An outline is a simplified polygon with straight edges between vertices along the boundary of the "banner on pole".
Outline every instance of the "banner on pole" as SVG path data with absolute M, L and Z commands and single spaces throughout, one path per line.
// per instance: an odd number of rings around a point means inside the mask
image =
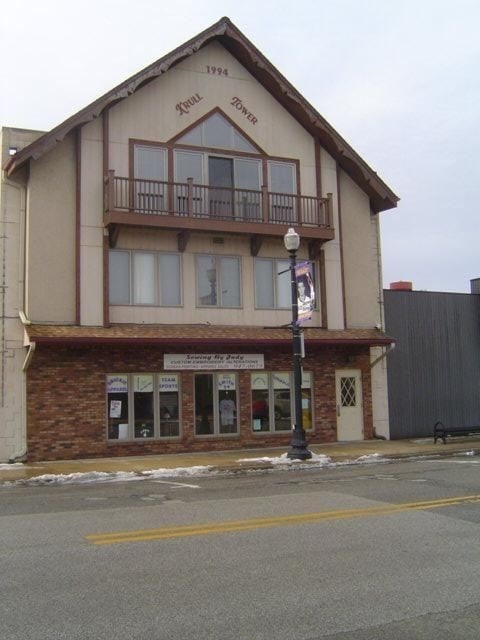
M 298 320 L 298 324 L 300 325 L 312 318 L 312 313 L 315 303 L 315 293 L 313 281 L 313 268 L 311 262 L 304 262 L 296 264 L 295 268 L 295 276 L 297 288 Z

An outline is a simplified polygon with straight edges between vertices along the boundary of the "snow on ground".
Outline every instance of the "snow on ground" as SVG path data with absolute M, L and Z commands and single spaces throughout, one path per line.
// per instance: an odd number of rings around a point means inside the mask
M 66 474 L 47 474 L 3 482 L 4 486 L 9 486 L 21 484 L 36 485 L 53 485 L 87 483 L 135 481 L 145 479 L 176 478 L 197 477 L 209 475 L 213 473 L 222 474 L 234 473 L 236 468 L 223 469 L 212 465 L 170 468 L 161 468 L 142 471 L 101 472 L 97 471 L 81 472 Z M 394 459 L 382 457 L 379 453 L 363 455 L 355 459 L 333 462 L 327 455 L 314 453 L 308 461 L 290 460 L 285 453 L 280 456 L 274 457 L 240 458 L 236 460 L 239 472 L 247 470 L 245 463 L 255 464 L 265 464 L 267 469 L 273 467 L 277 469 L 297 469 L 301 466 L 307 468 L 336 467 L 359 464 L 386 463 L 395 461 Z M 25 467 L 21 462 L 12 464 L 0 464 L 0 471 L 17 471 Z M 464 456 L 475 456 L 474 450 L 460 454 Z M 473 460 L 469 462 L 480 464 L 480 460 Z M 252 468 L 252 473 L 259 470 Z
M 192 467 L 182 467 L 170 469 L 164 468 L 139 472 L 98 472 L 94 471 L 88 472 L 79 472 L 68 474 L 45 474 L 41 475 L 5 483 L 7 485 L 17 484 L 40 485 L 81 484 L 104 482 L 118 482 L 135 481 L 145 479 L 200 476 L 209 473 L 212 467 L 210 466 L 194 466 Z
M 288 454 L 285 453 L 278 457 L 270 457 L 248 458 L 237 459 L 237 462 L 242 463 L 246 462 L 249 463 L 266 463 L 274 466 L 281 465 L 288 465 L 302 463 L 303 461 L 288 459 Z M 324 465 L 331 464 L 331 459 L 327 456 L 323 454 L 315 454 L 313 453 L 311 458 L 308 461 L 309 465 L 312 463 L 320 463 Z

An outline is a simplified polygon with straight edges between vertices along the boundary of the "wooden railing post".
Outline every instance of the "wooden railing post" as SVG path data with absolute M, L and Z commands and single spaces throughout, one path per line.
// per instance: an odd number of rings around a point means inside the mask
M 115 174 L 114 170 L 108 170 L 107 174 L 106 183 L 107 181 L 105 210 L 108 211 L 115 209 Z
M 193 178 L 189 177 L 187 180 L 188 197 L 187 202 L 187 209 L 189 217 L 193 217 Z
M 262 196 L 261 195 L 262 201 L 262 216 L 264 224 L 269 222 L 269 197 L 268 190 L 267 186 L 263 185 L 261 190 Z

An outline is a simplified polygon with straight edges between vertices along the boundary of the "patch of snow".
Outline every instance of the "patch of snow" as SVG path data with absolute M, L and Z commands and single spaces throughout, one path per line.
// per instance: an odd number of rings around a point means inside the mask
M 300 460 L 293 460 L 289 458 L 287 452 L 278 457 L 270 457 L 248 458 L 238 459 L 237 462 L 242 463 L 242 462 L 251 463 L 265 463 L 273 465 L 271 466 L 284 465 L 289 465 L 301 463 L 319 463 L 322 465 L 327 465 L 331 463 L 331 459 L 327 456 L 323 454 L 318 454 L 312 453 L 312 457 L 309 459 L 304 461 Z
M 25 466 L 21 463 L 7 463 L 3 464 L 4 463 L 0 464 L 0 471 L 4 471 L 17 470 L 24 467 Z
M 197 476 L 202 475 L 210 471 L 211 466 L 195 466 L 193 467 L 183 467 L 170 469 L 164 468 L 155 469 L 141 472 L 98 472 L 94 471 L 90 472 L 79 472 L 68 474 L 46 474 L 16 481 L 15 483 L 5 483 L 8 484 L 45 485 L 77 484 L 82 483 L 82 484 L 99 482 L 120 482 L 140 480 L 148 478 L 150 479 L 170 477 L 180 477 Z
M 87 472 L 83 473 L 78 472 L 69 474 L 46 474 L 25 479 L 20 480 L 15 484 L 40 485 L 47 485 L 70 484 L 84 483 L 105 482 L 134 480 L 138 479 L 138 474 L 134 472 Z
M 382 455 L 378 453 L 374 453 L 372 454 L 362 455 L 353 462 L 355 463 L 359 463 L 366 464 L 376 462 L 383 460 Z
M 176 477 L 186 477 L 203 475 L 209 473 L 214 466 L 208 465 L 206 466 L 178 467 L 179 468 L 162 468 L 144 471 L 139 474 L 143 477 L 153 478 Z

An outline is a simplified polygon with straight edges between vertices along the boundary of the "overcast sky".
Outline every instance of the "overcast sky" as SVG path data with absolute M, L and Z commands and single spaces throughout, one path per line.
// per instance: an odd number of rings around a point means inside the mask
M 26 0 L 20 2 L 0 0 L 0 125 L 48 131 L 110 89 L 226 15 L 294 85 L 401 198 L 398 208 L 381 214 L 384 287 L 397 280 L 411 280 L 416 290 L 469 292 L 470 279 L 480 277 L 479 251 L 480 229 L 480 2 L 476 0 L 329 0 L 182 0 L 176 3 L 169 0 Z

